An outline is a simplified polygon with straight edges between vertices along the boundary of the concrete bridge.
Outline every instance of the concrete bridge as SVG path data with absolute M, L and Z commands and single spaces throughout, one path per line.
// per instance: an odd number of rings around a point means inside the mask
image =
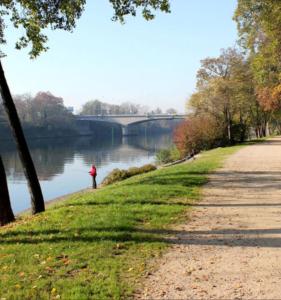
M 86 121 L 103 122 L 117 124 L 121 125 L 122 129 L 122 135 L 124 136 L 129 135 L 129 126 L 147 122 L 161 120 L 166 120 L 185 119 L 187 115 L 183 114 L 145 114 L 141 115 L 133 114 L 127 114 L 125 115 L 77 115 L 75 119 L 81 122 L 82 121 Z

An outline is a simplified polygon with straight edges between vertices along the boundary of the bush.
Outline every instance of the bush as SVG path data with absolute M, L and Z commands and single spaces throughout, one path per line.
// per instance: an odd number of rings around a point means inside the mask
M 129 168 L 126 172 L 132 176 L 139 174 L 139 169 L 141 168 L 136 167 L 133 167 Z
M 127 170 L 114 169 L 103 181 L 102 184 L 104 185 L 108 185 L 116 182 L 121 181 L 127 178 L 140 174 L 149 172 L 157 169 L 156 166 L 155 166 L 151 164 L 148 164 L 141 167 L 132 167 Z
M 170 156 L 172 160 L 172 161 L 176 161 L 181 159 L 182 157 L 181 158 L 181 154 L 180 152 L 176 146 L 173 146 L 170 150 Z
M 200 152 L 201 150 L 205 150 L 221 145 L 223 138 L 224 127 L 216 119 L 211 116 L 205 115 L 201 116 L 192 116 L 180 124 L 176 129 L 174 133 L 174 141 L 181 154 L 182 157 L 190 155 L 196 153 Z
M 102 183 L 106 185 L 111 183 L 123 180 L 129 177 L 128 175 L 128 171 L 124 170 L 119 170 L 121 169 L 116 168 L 104 179 Z
M 180 159 L 181 157 L 179 150 L 174 146 L 170 147 L 172 148 L 160 150 L 156 155 L 156 160 L 157 164 L 164 164 L 176 161 Z
M 137 174 L 146 173 L 157 169 L 158 168 L 154 165 L 150 164 L 147 164 L 139 168 L 139 173 Z
M 156 156 L 156 160 L 157 164 L 163 164 L 171 162 L 170 152 L 169 149 L 164 149 L 157 152 Z

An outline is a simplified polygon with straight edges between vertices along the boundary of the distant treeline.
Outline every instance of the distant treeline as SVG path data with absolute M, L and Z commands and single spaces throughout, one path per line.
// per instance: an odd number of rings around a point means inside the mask
M 27 136 L 58 136 L 71 135 L 75 134 L 75 120 L 73 114 L 64 106 L 63 99 L 55 96 L 48 92 L 39 92 L 34 98 L 27 94 L 25 95 L 14 96 L 14 101 L 21 121 L 25 132 Z M 9 138 L 10 134 L 8 123 L 7 124 L 5 113 L 2 106 L 0 106 L 0 133 L 2 138 Z
M 110 115 L 133 114 L 159 114 L 166 113 L 173 114 L 178 112 L 175 109 L 171 108 L 167 109 L 166 111 L 162 111 L 159 107 L 153 110 L 149 109 L 149 107 L 129 102 L 125 102 L 119 105 L 111 104 L 99 101 L 100 100 L 93 100 L 86 102 L 82 107 L 80 114 L 85 115 Z
M 49 92 L 39 92 L 33 97 L 28 94 L 14 96 L 14 101 L 25 133 L 27 137 L 60 137 L 80 135 L 81 133 L 78 127 L 73 114 L 73 109 L 65 106 L 63 98 L 55 96 Z M 147 107 L 127 102 L 120 105 L 109 104 L 98 100 L 93 100 L 85 103 L 82 107 L 81 114 L 95 115 L 118 114 L 142 114 L 147 113 L 154 114 L 158 114 L 162 113 L 161 109 L 149 110 Z M 112 125 L 105 123 L 103 124 L 96 122 L 90 125 L 90 130 L 93 136 L 100 137 L 112 136 L 114 130 L 114 135 L 121 135 L 121 128 L 114 128 L 112 131 Z M 2 105 L 0 105 L 0 139 L 11 139 L 11 134 Z M 149 131 L 153 133 L 159 132 L 168 131 L 170 126 L 165 122 L 160 122 L 139 126 L 135 132 L 143 133 L 142 127 L 146 126 Z M 172 108 L 165 111 L 168 113 L 177 113 Z

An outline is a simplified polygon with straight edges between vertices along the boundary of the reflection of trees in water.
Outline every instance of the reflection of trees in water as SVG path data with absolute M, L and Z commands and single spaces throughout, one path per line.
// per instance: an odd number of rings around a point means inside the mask
M 118 162 L 123 161 L 130 162 L 134 161 L 137 157 L 144 156 L 151 157 L 154 153 L 160 149 L 169 147 L 171 143 L 171 136 L 166 134 L 161 135 L 147 136 L 135 136 L 123 138 L 114 141 L 109 144 L 108 141 L 103 145 L 99 143 L 97 146 L 96 141 L 91 139 L 87 140 L 84 139 L 84 146 L 81 150 L 81 153 L 77 147 L 77 154 L 81 155 L 85 164 L 90 165 L 94 163 L 98 166 L 106 165 L 113 162 Z
M 157 134 L 159 135 L 154 135 L 144 136 L 146 135 L 138 136 L 134 136 L 127 138 L 127 144 L 132 147 L 138 148 L 139 149 L 143 149 L 154 153 L 162 149 L 166 149 L 170 146 L 172 142 L 172 138 L 170 134 Z
M 41 144 L 38 139 L 36 142 L 31 142 L 30 144 L 31 154 L 40 180 L 48 180 L 57 174 L 63 173 L 65 164 L 73 162 L 74 156 L 74 149 L 70 147 L 66 147 L 65 144 L 60 141 L 55 143 L 45 140 L 41 140 Z M 23 180 L 24 177 L 21 163 L 18 155 L 12 144 L 9 144 L 5 150 L 0 149 L 2 155 L 6 170 L 7 176 L 11 176 L 16 180 Z
M 166 133 L 167 134 L 172 134 L 177 125 L 181 123 L 183 121 L 180 119 L 170 119 L 166 120 L 155 120 L 141 123 L 133 124 L 129 125 L 130 130 L 135 133 L 139 135 L 145 135 L 147 134 L 148 136 L 153 135 L 162 135 Z
M 82 158 L 85 165 L 90 165 L 93 163 L 100 167 L 110 163 L 123 161 L 130 162 L 141 156 L 150 156 L 154 154 L 157 149 L 168 146 L 171 140 L 170 135 L 158 135 L 146 137 L 144 136 L 137 137 L 119 138 L 100 140 L 87 137 L 81 138 L 51 139 L 41 139 L 29 141 L 31 152 L 38 174 L 40 180 L 50 180 L 56 175 L 63 173 L 65 165 L 74 162 L 75 157 Z M 7 176 L 11 177 L 16 180 L 23 180 L 24 178 L 20 161 L 14 146 L 12 143 L 1 143 L 0 148 L 0 152 L 3 158 L 6 169 Z
M 89 149 L 83 149 L 83 153 L 81 153 L 83 160 L 86 165 L 90 165 L 93 163 L 100 167 L 100 166 L 109 164 L 110 163 L 123 161 L 130 162 L 135 160 L 137 156 L 142 156 L 149 155 L 148 150 L 138 149 L 125 144 L 120 144 L 119 146 L 114 149 L 110 148 L 104 149 L 105 150 Z
M 76 141 L 75 146 L 75 151 L 77 156 L 81 157 L 86 165 L 90 165 L 94 163 L 95 165 L 99 166 L 103 165 L 107 163 L 111 160 L 114 155 L 115 151 L 122 146 L 122 140 L 120 137 L 118 138 L 101 140 L 100 138 L 99 140 L 92 138 L 81 138 Z
M 129 145 L 126 139 L 120 138 L 112 140 L 106 140 L 102 142 L 98 142 L 93 139 L 83 139 L 78 143 L 76 145 L 76 155 L 79 155 L 83 160 L 85 165 L 95 164 L 100 167 L 108 164 L 113 162 L 128 161 L 126 162 L 134 161 L 138 156 L 142 156 L 150 154 L 146 149 L 139 148 L 133 145 Z M 81 147 L 81 143 L 83 143 L 83 147 Z

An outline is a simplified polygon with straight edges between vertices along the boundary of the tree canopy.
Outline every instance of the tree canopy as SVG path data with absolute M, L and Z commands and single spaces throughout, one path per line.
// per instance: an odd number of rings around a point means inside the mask
M 23 29 L 23 34 L 16 43 L 16 48 L 20 49 L 31 46 L 29 54 L 32 59 L 48 49 L 46 43 L 48 39 L 43 29 L 60 29 L 68 31 L 72 31 L 75 27 L 77 21 L 81 16 L 85 8 L 86 0 L 5 0 L 0 2 L 0 45 L 6 42 L 5 30 L 7 23 L 11 23 L 14 27 Z M 113 8 L 113 20 L 123 22 L 127 15 L 135 16 L 139 8 L 144 18 L 148 20 L 154 19 L 154 11 L 159 10 L 166 12 L 170 12 L 169 0 L 108 0 L 111 4 Z
M 255 81 L 257 95 L 264 108 L 267 110 L 279 110 L 281 107 L 281 26 L 281 2 L 274 0 L 239 0 L 237 8 L 234 17 L 238 26 L 238 32 L 240 36 L 240 43 L 250 54 L 251 68 L 252 68 Z

